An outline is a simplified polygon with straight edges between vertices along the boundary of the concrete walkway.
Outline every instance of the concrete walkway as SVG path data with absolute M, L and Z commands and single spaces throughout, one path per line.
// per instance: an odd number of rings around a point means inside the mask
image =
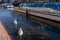
M 29 12 L 29 14 L 41 17 L 53 20 L 60 21 L 60 17 L 49 15 L 37 13 L 33 12 Z M 13 11 L 21 12 L 22 13 L 26 13 L 26 11 L 20 10 L 13 9 L 15 10 Z
M 38 13 L 30 12 L 30 14 L 34 15 L 45 18 L 53 20 L 60 21 L 60 17 L 50 15 L 42 14 Z
M 0 21 L 0 40 L 11 40 L 11 39 L 9 35 L 4 27 Z

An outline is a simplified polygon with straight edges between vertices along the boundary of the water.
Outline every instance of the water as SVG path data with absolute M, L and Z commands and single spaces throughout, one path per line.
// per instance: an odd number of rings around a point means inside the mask
M 17 14 L 14 14 L 14 12 L 10 10 L 0 10 L 0 20 L 3 24 L 6 29 L 6 31 L 7 29 L 9 33 L 14 39 L 15 40 L 19 40 L 19 38 L 18 34 L 19 28 L 22 28 L 24 32 L 24 33 L 21 40 L 60 40 L 60 30 L 59 30 L 55 28 L 53 28 L 53 26 L 48 25 L 40 23 L 35 22 L 33 19 L 29 18 L 27 19 L 25 16 Z M 13 23 L 15 18 L 16 19 L 17 19 L 18 24 L 16 25 L 18 25 L 16 29 L 16 27 Z

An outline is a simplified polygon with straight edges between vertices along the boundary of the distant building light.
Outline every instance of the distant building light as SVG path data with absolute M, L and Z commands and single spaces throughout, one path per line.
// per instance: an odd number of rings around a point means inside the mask
M 0 0 L 1 3 L 3 1 L 1 0 Z
M 36 2 L 44 2 L 42 1 L 33 1 Z

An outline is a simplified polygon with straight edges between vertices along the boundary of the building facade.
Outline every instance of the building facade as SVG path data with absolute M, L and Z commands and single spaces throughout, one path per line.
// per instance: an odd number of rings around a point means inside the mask
M 0 0 L 0 2 L 12 2 L 16 1 L 21 2 L 38 2 L 36 3 L 41 2 L 60 2 L 60 0 Z
M 49 0 L 49 2 L 60 2 L 60 0 Z

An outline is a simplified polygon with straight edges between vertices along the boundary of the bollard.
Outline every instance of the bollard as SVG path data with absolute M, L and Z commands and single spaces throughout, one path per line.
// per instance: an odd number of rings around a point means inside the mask
M 26 18 L 28 18 L 28 9 L 26 7 Z

